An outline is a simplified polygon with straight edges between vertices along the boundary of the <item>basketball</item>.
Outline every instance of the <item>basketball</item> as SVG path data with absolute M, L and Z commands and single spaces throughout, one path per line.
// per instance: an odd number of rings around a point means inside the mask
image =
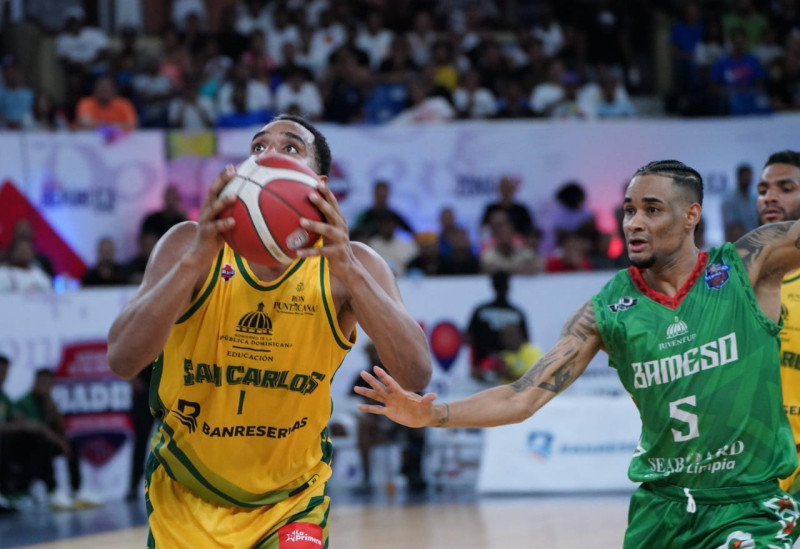
M 314 245 L 320 236 L 301 227 L 299 221 L 301 217 L 324 222 L 322 214 L 310 201 L 307 195 L 319 185 L 319 176 L 309 167 L 288 157 L 273 154 L 250 157 L 240 165 L 235 176 L 222 190 L 220 197 L 234 195 L 238 200 L 222 213 L 223 217 L 232 216 L 236 222 L 233 229 L 223 232 L 223 237 L 233 250 L 250 261 L 264 265 L 277 266 L 289 264 L 295 259 L 297 250 Z

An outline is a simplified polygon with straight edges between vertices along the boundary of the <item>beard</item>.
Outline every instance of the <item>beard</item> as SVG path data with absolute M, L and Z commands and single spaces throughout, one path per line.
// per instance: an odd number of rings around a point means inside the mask
M 640 269 L 647 269 L 653 266 L 656 260 L 655 256 L 653 255 L 643 258 L 630 258 L 630 261 L 633 266 Z

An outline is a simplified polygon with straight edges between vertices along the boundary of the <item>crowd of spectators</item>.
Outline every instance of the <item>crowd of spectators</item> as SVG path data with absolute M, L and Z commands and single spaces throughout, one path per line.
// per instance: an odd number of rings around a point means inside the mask
M 220 16 L 211 20 L 207 1 L 172 0 L 170 21 L 161 32 L 148 34 L 133 25 L 122 25 L 113 34 L 100 26 L 77 1 L 61 13 L 60 27 L 51 32 L 63 91 L 34 89 L 13 55 L 14 44 L 4 43 L 3 76 L 0 92 L 0 123 L 7 128 L 77 129 L 103 125 L 197 129 L 256 125 L 279 111 L 337 123 L 413 123 L 472 118 L 526 118 L 587 119 L 637 116 L 633 97 L 640 94 L 657 95 L 656 72 L 671 74 L 671 90 L 663 95 L 666 110 L 683 115 L 745 114 L 800 109 L 800 12 L 792 0 L 777 0 L 755 4 L 750 0 L 719 0 L 711 2 L 656 0 L 632 3 L 615 0 L 508 2 L 501 0 L 452 0 L 388 2 L 357 0 L 350 2 L 279 0 L 233 0 L 226 2 Z M 653 46 L 657 12 L 669 19 L 670 55 L 659 55 Z M 671 58 L 670 68 L 657 64 Z

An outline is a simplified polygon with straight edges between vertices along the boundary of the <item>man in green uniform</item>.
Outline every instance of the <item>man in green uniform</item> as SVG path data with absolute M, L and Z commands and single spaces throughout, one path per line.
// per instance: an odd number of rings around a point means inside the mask
M 420 396 L 403 390 L 382 369 L 361 373 L 371 387 L 356 391 L 378 402 L 359 406 L 362 411 L 382 414 L 408 426 L 483 427 L 519 422 L 533 414 L 580 375 L 598 351 L 603 350 L 638 407 L 642 423 L 641 438 L 628 469 L 630 479 L 641 484 L 631 499 L 625 548 L 791 547 L 797 536 L 798 503 L 778 487 L 777 479 L 791 473 L 798 463 L 791 432 L 781 403 L 778 359 L 781 281 L 784 274 L 800 266 L 800 223 L 787 222 L 761 226 L 738 241 L 704 253 L 695 246 L 694 233 L 702 214 L 703 180 L 695 170 L 675 160 L 652 162 L 636 171 L 625 192 L 623 225 L 631 267 L 618 273 L 568 320 L 556 345 L 513 384 L 493 388 L 451 403 L 435 403 L 436 394 Z

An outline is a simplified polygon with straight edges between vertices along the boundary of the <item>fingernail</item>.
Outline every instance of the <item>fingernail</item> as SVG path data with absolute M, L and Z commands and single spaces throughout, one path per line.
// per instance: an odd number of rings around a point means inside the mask
M 228 164 L 226 167 L 226 171 L 228 175 L 233 175 L 236 173 L 235 168 L 232 164 Z
M 300 218 L 299 222 L 302 227 L 307 227 L 309 224 L 309 220 L 305 218 Z

